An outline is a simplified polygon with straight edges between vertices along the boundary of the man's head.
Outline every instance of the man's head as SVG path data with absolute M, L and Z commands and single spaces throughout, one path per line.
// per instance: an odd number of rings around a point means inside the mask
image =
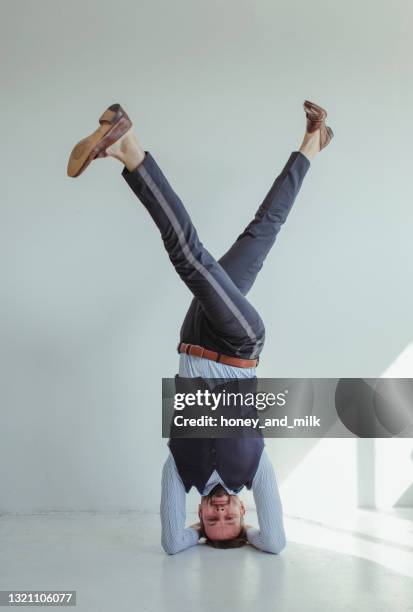
M 239 499 L 237 495 L 229 495 L 221 485 L 217 485 L 207 496 L 203 496 L 198 510 L 201 526 L 201 533 L 206 539 L 209 545 L 222 548 L 235 547 L 241 546 L 246 542 L 246 538 L 243 518 L 245 514 L 245 508 L 243 502 Z

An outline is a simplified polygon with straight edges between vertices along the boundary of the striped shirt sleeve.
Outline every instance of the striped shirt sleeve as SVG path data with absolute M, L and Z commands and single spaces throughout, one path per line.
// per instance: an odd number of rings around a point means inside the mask
M 161 543 L 163 548 L 167 554 L 175 554 L 185 549 L 198 543 L 199 537 L 197 530 L 189 527 L 185 529 L 186 513 L 186 492 L 182 481 L 177 470 L 175 462 L 170 452 L 168 458 L 163 466 L 161 486 L 161 503 L 160 508 L 162 536 L 161 537 Z
M 274 469 L 265 449 L 262 453 L 259 465 L 257 471 L 253 480 L 252 487 L 259 525 L 259 529 L 251 527 L 247 529 L 247 538 L 250 544 L 257 548 L 270 553 L 277 554 L 281 552 L 286 544 L 286 540 L 283 522 L 283 511 Z

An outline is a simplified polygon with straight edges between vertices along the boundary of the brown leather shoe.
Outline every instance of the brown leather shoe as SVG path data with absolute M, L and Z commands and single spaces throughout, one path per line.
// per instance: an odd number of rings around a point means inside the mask
M 95 158 L 106 156 L 106 149 L 124 135 L 133 124 L 120 104 L 116 103 L 108 107 L 99 118 L 100 126 L 90 135 L 79 141 L 73 149 L 70 155 L 67 168 L 67 175 L 70 177 L 76 177 L 80 175 Z
M 325 120 L 327 116 L 327 111 L 314 103 L 307 100 L 303 104 L 307 119 L 307 125 L 306 130 L 309 134 L 319 129 L 320 131 L 320 151 L 329 144 L 334 135 L 334 134 L 331 128 L 325 125 Z

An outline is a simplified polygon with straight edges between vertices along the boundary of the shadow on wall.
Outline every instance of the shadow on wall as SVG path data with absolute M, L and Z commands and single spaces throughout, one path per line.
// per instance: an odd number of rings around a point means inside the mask
M 299 516 L 315 517 L 320 512 L 344 508 L 378 508 L 413 507 L 413 450 L 411 438 L 356 438 L 350 439 L 324 438 L 322 439 L 279 439 L 265 441 L 281 485 L 283 502 L 287 513 Z M 410 343 L 384 372 L 381 378 L 413 378 L 413 343 Z

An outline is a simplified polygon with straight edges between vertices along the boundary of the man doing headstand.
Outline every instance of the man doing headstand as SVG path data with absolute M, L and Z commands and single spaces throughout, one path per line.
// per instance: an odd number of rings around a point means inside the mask
M 333 132 L 325 123 L 327 112 L 312 102 L 305 101 L 306 131 L 300 148 L 291 154 L 281 173 L 275 180 L 252 220 L 230 248 L 218 261 L 203 246 L 188 213 L 152 155 L 143 149 L 134 132 L 129 117 L 119 103 L 109 106 L 99 119 L 99 128 L 75 146 L 70 157 L 67 170 L 68 176 L 79 176 L 95 158 L 111 156 L 123 163 L 122 176 L 145 207 L 160 231 L 165 248 L 176 271 L 194 296 L 181 328 L 178 350 L 180 354 L 179 377 L 207 379 L 243 379 L 256 377 L 256 369 L 265 338 L 264 324 L 259 314 L 246 298 L 264 261 L 291 209 L 312 160 L 332 140 Z M 275 474 L 261 438 L 192 440 L 175 438 L 169 441 L 169 454 L 163 468 L 161 500 L 162 546 L 167 553 L 174 554 L 198 543 L 200 537 L 205 537 L 208 544 L 221 548 L 240 546 L 247 542 L 266 552 L 278 553 L 286 546 L 281 503 Z M 199 522 L 186 528 L 185 497 L 193 485 L 197 488 L 201 496 L 198 512 Z M 244 523 L 245 507 L 238 495 L 244 486 L 252 490 L 257 512 L 259 529 Z

